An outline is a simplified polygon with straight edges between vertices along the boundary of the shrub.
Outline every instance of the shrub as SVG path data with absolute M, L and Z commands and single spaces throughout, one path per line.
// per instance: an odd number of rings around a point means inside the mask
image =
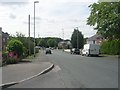
M 21 56 L 23 53 L 23 43 L 20 41 L 15 39 L 11 39 L 8 43 L 7 48 L 8 52 L 15 52 L 19 55 L 17 56 Z
M 22 57 L 24 58 L 28 56 L 28 49 L 25 47 L 23 47 L 23 56 Z
M 19 60 L 14 59 L 16 58 L 9 57 L 6 61 L 7 64 L 13 64 L 18 63 Z
M 35 53 L 38 53 L 39 52 L 39 48 L 35 48 Z
M 101 50 L 100 48 L 102 54 L 107 54 L 116 55 L 120 55 L 120 40 L 113 40 L 109 41 L 104 41 L 101 46 Z
M 6 51 L 7 52 L 2 52 L 2 62 L 3 64 L 7 62 L 6 61 L 8 58 L 8 52 Z

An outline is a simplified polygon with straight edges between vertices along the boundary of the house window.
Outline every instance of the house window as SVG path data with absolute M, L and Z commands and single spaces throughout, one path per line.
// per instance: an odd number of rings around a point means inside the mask
M 100 39 L 98 36 L 96 39 Z
M 95 40 L 93 40 L 93 44 L 95 44 Z
M 3 38 L 3 42 L 5 42 L 5 38 Z

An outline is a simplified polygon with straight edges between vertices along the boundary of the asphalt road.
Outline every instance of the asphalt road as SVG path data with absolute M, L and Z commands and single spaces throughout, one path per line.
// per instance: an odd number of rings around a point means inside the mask
M 54 50 L 52 55 L 46 55 L 49 61 L 53 63 L 55 66 L 55 68 L 51 71 L 46 74 L 43 75 L 32 79 L 10 87 L 8 88 L 118 88 L 118 58 L 114 56 L 98 57 L 87 57 L 79 55 L 71 55 L 71 54 L 56 50 Z

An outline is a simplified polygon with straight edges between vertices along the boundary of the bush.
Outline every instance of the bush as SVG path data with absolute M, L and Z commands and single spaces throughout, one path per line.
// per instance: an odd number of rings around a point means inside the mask
M 23 53 L 22 58 L 24 58 L 28 56 L 28 49 L 25 47 L 23 47 Z
M 23 55 L 23 43 L 20 41 L 15 39 L 11 39 L 8 43 L 7 48 L 8 52 L 16 52 L 18 55 L 19 56 Z
M 38 53 L 39 52 L 39 48 L 35 48 L 35 53 Z
M 8 52 L 6 51 L 7 52 L 2 52 L 2 62 L 3 64 L 7 62 L 6 61 L 8 58 Z
M 30 53 L 33 54 L 34 54 L 34 44 L 31 40 L 30 42 Z
M 14 64 L 19 62 L 20 61 L 11 57 L 9 57 L 6 61 L 7 64 Z
M 120 40 L 113 40 L 109 41 L 104 41 L 101 46 L 101 50 L 100 48 L 102 54 L 106 54 L 115 55 L 120 55 Z

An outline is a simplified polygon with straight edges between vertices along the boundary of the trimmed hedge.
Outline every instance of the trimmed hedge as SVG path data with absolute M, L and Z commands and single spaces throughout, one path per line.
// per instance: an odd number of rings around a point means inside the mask
M 112 41 L 108 40 L 110 41 L 104 41 L 101 46 L 101 49 L 100 50 L 102 54 L 106 54 L 115 55 L 120 55 L 120 40 L 110 40 Z

